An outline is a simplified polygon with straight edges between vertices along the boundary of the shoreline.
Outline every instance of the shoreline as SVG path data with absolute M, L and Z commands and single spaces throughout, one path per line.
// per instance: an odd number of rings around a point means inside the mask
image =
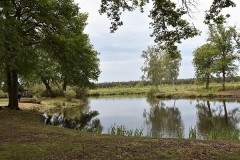
M 240 144 L 238 140 L 234 141 L 230 140 L 200 140 L 178 139 L 151 138 L 147 137 L 131 137 L 108 135 L 104 135 L 76 130 L 74 130 L 43 124 L 40 120 L 41 118 L 38 112 L 28 111 L 14 111 L 6 109 L 2 109 L 0 112 L 1 121 L 0 140 L 1 145 L 0 148 L 0 159 L 17 159 L 21 160 L 28 159 L 90 159 L 174 159 L 178 159 L 182 160 L 189 159 L 197 159 L 201 160 L 210 159 L 240 159 Z

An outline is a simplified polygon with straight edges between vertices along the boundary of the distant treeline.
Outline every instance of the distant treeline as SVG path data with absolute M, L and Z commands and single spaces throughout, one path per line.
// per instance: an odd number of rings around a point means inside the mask
M 96 84 L 97 88 L 107 88 L 118 87 L 122 87 L 126 86 L 128 87 L 143 86 L 147 86 L 152 85 L 150 81 L 130 81 L 126 82 L 122 81 L 124 82 L 108 82 L 98 83 Z M 192 84 L 196 83 L 196 79 L 194 78 L 189 78 L 187 79 L 179 79 L 175 81 L 175 85 L 188 84 Z M 240 81 L 240 76 L 235 76 L 237 77 L 228 77 L 226 78 L 226 82 L 236 82 Z M 213 82 L 217 83 L 221 83 L 221 78 L 212 78 L 211 80 L 212 84 Z M 168 81 L 163 81 L 162 85 L 171 84 L 173 83 Z

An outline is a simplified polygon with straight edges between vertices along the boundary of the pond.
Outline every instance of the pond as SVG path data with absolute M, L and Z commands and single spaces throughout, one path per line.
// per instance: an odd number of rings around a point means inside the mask
M 156 135 L 167 138 L 175 138 L 180 136 L 184 138 L 189 138 L 189 134 L 192 134 L 193 130 L 198 135 L 198 139 L 205 139 L 207 134 L 214 131 L 215 132 L 238 131 L 240 128 L 240 102 L 236 100 L 225 100 L 195 99 L 148 99 L 145 97 L 120 97 L 115 96 L 111 97 L 107 97 L 89 98 L 89 103 L 86 110 L 91 112 L 90 113 L 95 113 L 94 116 L 89 117 L 94 118 L 93 122 L 97 122 L 98 125 L 101 124 L 101 133 L 106 134 L 110 133 L 112 128 L 121 126 L 128 130 L 134 131 L 141 130 L 144 136 L 152 136 Z M 96 124 L 92 123 L 87 126 L 96 126 Z M 99 114 L 95 114 L 96 110 Z M 88 119 L 89 123 L 92 119 Z

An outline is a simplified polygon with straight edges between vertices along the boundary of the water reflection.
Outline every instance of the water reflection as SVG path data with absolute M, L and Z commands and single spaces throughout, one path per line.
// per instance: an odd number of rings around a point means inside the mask
M 181 115 L 181 113 L 178 108 L 175 107 L 176 102 L 175 100 L 173 106 L 167 106 L 164 102 L 159 99 L 147 99 L 147 101 L 150 105 L 151 107 L 149 111 L 144 110 L 143 117 L 145 118 L 145 122 L 148 127 L 148 134 L 152 135 L 153 136 L 156 134 L 162 137 L 176 138 L 177 137 L 183 137 L 183 133 L 184 127 Z
M 190 99 L 192 100 L 184 99 L 180 99 L 176 100 L 172 99 L 147 99 L 144 97 L 99 97 L 97 98 L 89 98 L 90 105 L 66 107 L 56 112 L 56 111 L 46 114 L 45 123 L 76 129 L 82 129 L 90 131 L 96 131 L 107 134 L 112 125 L 123 126 L 128 130 L 144 129 L 143 132 L 144 135 L 174 138 L 189 138 L 189 128 L 196 128 L 197 134 L 201 135 L 196 138 L 207 139 L 206 134 L 212 131 L 223 132 L 231 130 L 239 130 L 240 126 L 240 105 L 238 101 L 217 101 Z
M 52 112 L 46 113 L 43 114 L 43 115 L 45 119 L 44 120 L 45 124 L 56 125 L 54 126 L 59 126 L 72 129 L 77 129 L 84 130 L 92 132 L 96 132 L 101 133 L 103 128 L 99 119 L 95 118 L 95 117 L 99 115 L 98 111 L 89 111 L 89 106 L 86 104 L 82 104 L 80 105 L 79 105 L 64 107 L 58 111 L 56 112 L 50 113 Z
M 196 104 L 197 114 L 197 118 L 198 118 L 197 122 L 197 126 L 199 134 L 204 137 L 206 134 L 212 131 L 223 132 L 230 131 L 234 131 L 238 130 L 238 125 L 240 121 L 240 112 L 239 108 L 237 108 L 227 109 L 227 105 L 225 100 L 223 100 L 223 101 L 216 106 L 215 106 L 214 102 L 207 101 Z M 215 107 L 211 107 L 212 103 Z

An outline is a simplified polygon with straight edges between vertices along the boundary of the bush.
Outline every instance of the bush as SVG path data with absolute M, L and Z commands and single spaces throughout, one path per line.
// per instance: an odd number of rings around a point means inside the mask
M 66 100 L 70 102 L 71 100 L 72 102 L 72 99 L 76 97 L 76 92 L 72 89 L 67 89 L 65 92 L 65 96 Z
M 76 98 L 81 99 L 83 100 L 87 98 L 88 94 L 88 89 L 86 88 L 75 87 L 74 89 L 76 93 Z
M 64 95 L 64 93 L 62 89 L 55 85 L 52 85 L 51 87 L 53 92 L 56 97 L 63 97 Z
M 1 89 L 0 91 L 0 97 L 2 97 L 6 98 L 7 97 L 7 93 L 4 93 Z
M 151 98 L 155 97 L 158 92 L 159 94 L 159 91 L 157 87 L 151 87 L 148 92 L 147 95 L 147 97 Z
M 33 85 L 30 87 L 31 86 L 27 87 L 27 91 L 28 89 L 26 96 L 29 97 L 35 97 L 39 98 L 40 97 L 44 94 L 45 88 L 43 85 Z

